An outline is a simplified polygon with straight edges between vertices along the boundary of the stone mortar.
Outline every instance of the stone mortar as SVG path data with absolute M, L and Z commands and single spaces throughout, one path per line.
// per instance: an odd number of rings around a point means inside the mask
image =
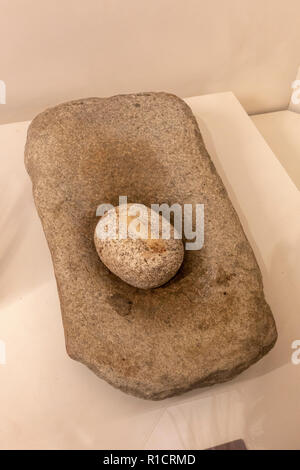
M 164 93 L 142 93 L 104 98 L 92 98 L 68 102 L 47 110 L 36 117 L 30 125 L 25 152 L 26 167 L 32 181 L 34 198 L 52 257 L 61 306 L 67 351 L 70 357 L 85 364 L 99 376 L 125 392 L 148 399 L 162 399 L 188 390 L 229 380 L 257 361 L 272 348 L 278 336 L 272 313 L 264 298 L 261 275 L 253 253 L 231 202 L 204 146 L 197 123 L 189 107 L 178 97 Z M 128 195 L 128 202 L 142 203 L 150 207 L 152 203 L 205 203 L 205 243 L 201 251 L 186 251 L 182 267 L 174 278 L 162 287 L 146 291 L 130 286 L 111 273 L 99 259 L 92 239 L 97 220 L 96 207 L 103 202 L 118 205 L 118 195 Z

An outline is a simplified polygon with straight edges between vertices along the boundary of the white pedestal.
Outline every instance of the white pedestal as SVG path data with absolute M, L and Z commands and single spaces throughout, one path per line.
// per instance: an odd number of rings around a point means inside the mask
M 187 99 L 197 118 L 207 146 L 239 215 L 263 273 L 266 295 L 274 314 L 279 329 L 279 340 L 274 350 L 262 360 L 232 382 L 193 392 L 161 402 L 148 402 L 128 396 L 106 384 L 85 367 L 69 359 L 66 354 L 57 291 L 48 249 L 33 203 L 30 182 L 23 165 L 23 152 L 28 122 L 0 126 L 1 170 L 1 297 L 0 338 L 6 346 L 6 364 L 0 364 L 0 448 L 47 449 L 147 448 L 202 449 L 239 438 L 244 438 L 249 449 L 299 448 L 300 402 L 299 398 L 300 368 L 291 363 L 291 341 L 300 338 L 299 314 L 300 310 L 300 257 L 300 200 L 298 191 L 237 100 L 230 92 Z
M 300 114 L 289 110 L 282 111 L 262 114 L 252 116 L 252 120 L 272 150 L 287 173 L 299 190 L 300 190 Z

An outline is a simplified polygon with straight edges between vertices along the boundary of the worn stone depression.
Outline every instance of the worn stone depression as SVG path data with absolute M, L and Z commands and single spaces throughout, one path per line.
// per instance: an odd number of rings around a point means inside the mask
M 32 181 L 34 198 L 52 257 L 61 307 L 67 351 L 70 357 L 86 365 L 101 378 L 127 393 L 149 399 L 161 399 L 198 387 L 208 386 L 231 379 L 264 356 L 276 342 L 277 334 L 273 316 L 264 297 L 261 275 L 253 253 L 234 209 L 206 150 L 196 121 L 189 107 L 178 97 L 164 93 L 143 93 L 103 98 L 91 98 L 61 104 L 38 115 L 29 127 L 25 153 L 25 164 Z M 117 206 L 120 195 L 127 195 L 129 203 L 141 203 L 148 207 L 156 203 L 205 204 L 205 241 L 202 250 L 185 252 L 183 263 L 175 277 L 161 287 L 145 290 L 127 284 L 109 270 L 100 260 L 93 239 L 97 223 L 96 208 L 105 202 Z

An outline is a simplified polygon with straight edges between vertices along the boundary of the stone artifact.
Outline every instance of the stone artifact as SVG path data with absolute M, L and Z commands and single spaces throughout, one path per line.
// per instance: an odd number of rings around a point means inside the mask
M 26 167 L 32 181 L 35 202 L 51 252 L 61 305 L 67 351 L 70 356 L 86 365 L 100 377 L 125 392 L 148 399 L 162 399 L 191 389 L 210 385 L 231 379 L 265 355 L 276 342 L 277 334 L 273 316 L 264 298 L 261 275 L 253 253 L 222 183 L 205 149 L 197 123 L 189 107 L 178 97 L 163 93 L 142 93 L 104 98 L 92 98 L 65 103 L 47 110 L 36 117 L 29 128 L 25 152 Z M 141 203 L 148 207 L 155 203 L 205 204 L 205 239 L 203 249 L 195 251 L 186 250 L 181 268 L 170 281 L 158 288 L 146 290 L 131 286 L 112 273 L 99 258 L 94 243 L 94 232 L 99 219 L 95 211 L 102 202 L 118 206 L 119 195 L 127 195 L 129 203 Z
M 139 220 L 128 214 L 128 210 L 136 208 L 134 204 L 130 205 L 125 204 L 116 208 L 116 213 L 113 208 L 105 214 L 99 222 L 95 231 L 94 241 L 98 253 L 101 260 L 110 270 L 124 281 L 133 286 L 144 289 L 154 288 L 163 285 L 168 281 L 176 274 L 182 263 L 184 255 L 184 247 L 181 239 L 174 239 L 174 227 L 166 221 L 170 227 L 170 233 L 171 237 L 168 239 L 159 238 L 155 240 L 151 235 L 151 216 L 152 210 L 145 207 L 146 214 L 139 214 Z M 125 230 L 130 231 L 130 223 L 138 222 L 138 237 L 134 238 L 134 233 L 130 236 L 123 239 L 119 239 L 119 226 Z M 103 239 L 97 235 L 97 227 L 103 228 L 103 231 L 107 238 Z M 112 227 L 116 226 L 115 233 L 110 234 L 105 231 L 109 225 Z M 162 219 L 161 214 L 158 218 Z

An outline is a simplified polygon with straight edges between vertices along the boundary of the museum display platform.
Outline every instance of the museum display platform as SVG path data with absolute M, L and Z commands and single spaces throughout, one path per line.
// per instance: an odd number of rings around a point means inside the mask
M 241 438 L 249 449 L 295 448 L 298 444 L 298 425 L 300 417 L 298 386 L 300 378 L 300 366 L 292 363 L 292 343 L 300 338 L 298 323 L 300 300 L 299 280 L 300 274 L 300 195 L 294 177 L 275 154 L 277 147 L 259 132 L 257 120 L 249 117 L 233 94 L 230 92 L 193 97 L 186 100 L 196 117 L 208 151 L 220 175 L 243 225 L 244 230 L 253 249 L 262 273 L 266 298 L 274 314 L 279 334 L 276 346 L 266 357 L 231 382 L 192 392 L 160 402 L 149 402 L 126 395 L 100 380 L 85 367 L 68 358 L 65 349 L 60 309 L 51 260 L 40 222 L 34 207 L 30 181 L 24 168 L 23 159 L 28 122 L 0 125 L 0 145 L 3 161 L 0 177 L 3 194 L 1 201 L 2 258 L 0 336 L 2 348 L 0 371 L 1 448 L 38 448 L 77 449 L 116 448 L 204 449 Z

